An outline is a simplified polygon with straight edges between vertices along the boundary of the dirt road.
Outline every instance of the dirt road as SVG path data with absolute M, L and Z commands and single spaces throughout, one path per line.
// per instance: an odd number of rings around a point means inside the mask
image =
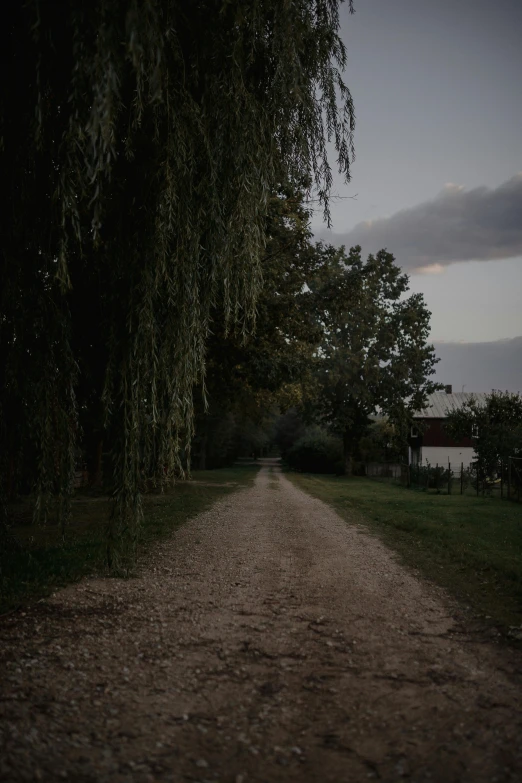
M 520 655 L 466 632 L 458 609 L 441 593 L 398 564 L 392 553 L 355 522 L 349 526 L 325 505 L 302 492 L 268 464 L 261 471 L 253 488 L 238 491 L 195 519 L 155 549 L 140 578 L 129 580 L 90 580 L 71 586 L 26 612 L 0 622 L 0 779 L 7 781 L 142 782 L 215 781 L 238 783 L 400 781 L 489 782 L 522 781 Z

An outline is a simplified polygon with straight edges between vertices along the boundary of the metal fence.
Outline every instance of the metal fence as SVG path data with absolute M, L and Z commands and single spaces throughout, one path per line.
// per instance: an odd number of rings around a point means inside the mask
M 364 473 L 367 477 L 378 478 L 387 478 L 400 479 L 402 472 L 402 465 L 399 463 L 388 463 L 370 462 L 364 464 Z
M 449 462 L 445 465 L 436 464 L 416 465 L 402 465 L 401 483 L 409 488 L 427 491 L 434 491 L 438 494 L 464 494 L 473 482 L 473 472 L 471 468 L 465 468 L 463 464 L 456 465 Z
M 464 463 L 458 464 L 453 463 L 441 464 L 412 465 L 393 463 L 366 463 L 365 468 L 365 476 L 372 478 L 390 479 L 408 488 L 439 494 L 474 494 L 478 496 L 495 496 L 521 502 L 522 498 L 522 457 L 510 457 L 507 461 L 500 463 L 492 470 L 484 471 L 478 462 L 464 468 Z
M 507 497 L 521 502 L 522 498 L 522 457 L 510 457 L 506 465 L 507 491 Z

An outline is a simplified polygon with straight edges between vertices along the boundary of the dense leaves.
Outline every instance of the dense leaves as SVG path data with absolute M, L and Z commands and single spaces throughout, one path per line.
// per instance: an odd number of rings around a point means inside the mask
M 342 444 L 338 438 L 328 434 L 318 426 L 312 426 L 298 439 L 286 453 L 285 458 L 289 466 L 301 472 L 326 473 L 334 473 L 341 474 L 344 470 L 342 448 Z
M 3 489 L 13 492 L 23 479 L 38 489 L 37 510 L 45 515 L 51 497 L 58 497 L 65 516 L 78 445 L 85 442 L 99 455 L 102 441 L 116 505 L 108 531 L 110 560 L 124 538 L 134 548 L 141 514 L 140 490 L 147 476 L 167 482 L 184 467 L 193 432 L 193 388 L 204 383 L 208 331 L 225 334 L 232 326 L 245 336 L 253 331 L 256 301 L 262 284 L 269 199 L 283 181 L 295 189 L 314 186 L 327 216 L 331 174 L 326 152 L 329 139 L 334 143 L 341 171 L 349 177 L 354 118 L 352 99 L 340 76 L 346 52 L 339 38 L 338 0 L 227 0 L 100 0 L 62 4 L 34 1 L 11 5 L 3 18 L 0 43 L 4 79 L 0 101 L 3 190 L 9 201 L 0 214 L 2 242 L 0 262 L 2 363 L 7 371 L 0 393 L 2 419 Z
M 222 419 L 231 414 L 235 424 L 250 434 L 241 441 L 243 450 L 259 452 L 270 425 L 271 409 L 299 396 L 301 386 L 311 371 L 313 353 L 320 341 L 321 331 L 314 315 L 313 296 L 305 284 L 316 274 L 323 261 L 312 243 L 309 225 L 310 213 L 303 201 L 302 195 L 287 188 L 280 188 L 279 192 L 269 200 L 266 224 L 267 245 L 262 259 L 263 285 L 257 300 L 255 333 L 244 335 L 233 329 L 226 330 L 222 308 L 216 307 L 213 312 L 211 333 L 207 342 L 206 381 L 209 408 L 205 409 L 202 399 L 198 397 L 196 431 L 197 466 L 206 465 L 205 450 L 212 451 L 214 439 L 222 439 Z
M 444 427 L 453 438 L 471 437 L 476 455 L 480 474 L 487 476 L 494 475 L 500 463 L 507 461 L 509 457 L 522 457 L 522 398 L 520 394 L 498 391 L 486 395 L 484 404 L 475 397 L 470 397 L 460 408 L 448 412 Z
M 317 317 L 324 333 L 316 359 L 317 393 L 312 402 L 313 414 L 332 430 L 343 437 L 346 472 L 350 472 L 362 436 L 367 432 L 372 416 L 379 412 L 388 416 L 398 436 L 405 430 L 413 412 L 423 407 L 428 394 L 439 387 L 431 379 L 436 361 L 433 347 L 428 342 L 430 314 L 421 295 L 404 296 L 408 289 L 408 278 L 395 263 L 393 255 L 383 250 L 363 261 L 360 247 L 356 246 L 348 252 L 330 247 L 317 248 L 328 260 L 320 274 L 311 283 L 316 299 Z

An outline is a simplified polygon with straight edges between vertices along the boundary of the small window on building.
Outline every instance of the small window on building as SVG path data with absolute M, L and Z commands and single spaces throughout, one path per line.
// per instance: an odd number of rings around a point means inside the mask
M 474 424 L 472 426 L 471 438 L 478 438 L 479 434 L 479 430 L 478 425 Z
M 419 435 L 419 433 L 416 427 L 414 426 L 411 427 L 410 436 L 413 438 L 417 438 Z

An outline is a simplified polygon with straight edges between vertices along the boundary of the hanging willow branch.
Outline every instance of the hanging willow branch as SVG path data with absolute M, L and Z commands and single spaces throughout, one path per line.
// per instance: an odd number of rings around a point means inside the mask
M 8 284 L 2 326 L 3 352 L 12 373 L 2 392 L 2 410 L 14 405 L 16 364 L 22 352 L 31 369 L 21 392 L 26 401 L 21 437 L 35 440 L 35 473 L 41 509 L 48 494 L 69 497 L 79 414 L 85 421 L 103 398 L 105 434 L 111 445 L 114 506 L 108 530 L 109 558 L 137 543 L 141 513 L 140 492 L 146 475 L 166 483 L 186 465 L 193 426 L 193 388 L 204 382 L 205 350 L 212 306 L 220 300 L 228 324 L 247 333 L 254 328 L 256 297 L 262 284 L 260 262 L 264 250 L 267 200 L 282 178 L 298 188 L 305 181 L 316 188 L 327 220 L 332 175 L 327 156 L 328 141 L 335 143 L 340 171 L 349 179 L 354 121 L 352 98 L 341 77 L 347 57 L 339 35 L 339 0 L 102 0 L 49 3 L 34 0 L 12 12 L 3 33 L 4 72 L 17 75 L 3 92 L 1 107 L 5 186 L 13 193 L 13 215 L 3 214 L 2 280 Z M 23 300 L 29 290 L 40 304 L 51 300 L 60 312 L 51 336 L 44 320 L 33 333 L 19 324 L 32 318 Z M 52 345 L 36 350 L 47 336 Z

